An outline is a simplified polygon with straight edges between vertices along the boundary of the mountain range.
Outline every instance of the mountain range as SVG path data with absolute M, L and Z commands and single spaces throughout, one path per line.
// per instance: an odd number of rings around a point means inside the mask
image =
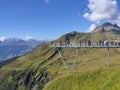
M 41 45 L 45 43 L 47 41 L 41 41 L 33 39 L 25 40 L 17 38 L 8 38 L 3 41 L 0 41 L 0 61 L 2 61 L 15 57 L 23 55 L 32 50 Z
M 12 62 L 8 63 L 1 67 L 0 72 L 0 90 L 52 90 L 119 90 L 120 88 L 120 54 L 120 50 L 115 48 L 110 49 L 111 53 L 111 61 L 110 68 L 107 67 L 107 49 L 103 48 L 95 49 L 89 49 L 79 48 L 78 60 L 77 65 L 75 72 L 72 72 L 71 68 L 72 69 L 76 53 L 76 48 L 59 48 L 60 51 L 64 58 L 69 71 L 71 72 L 71 75 L 69 75 L 56 48 L 52 48 L 50 47 L 50 43 L 45 43 L 47 44 L 42 45 L 22 56 L 21 57 L 13 58 Z M 115 31 L 120 32 L 119 30 L 119 26 L 109 23 L 104 23 L 98 27 L 90 33 L 84 33 L 76 32 L 76 31 L 68 33 L 55 40 L 54 42 L 58 43 L 59 41 L 63 42 L 69 39 L 71 43 L 72 42 L 79 42 L 80 40 L 85 41 L 83 40 L 89 39 L 93 42 L 96 42 L 100 40 L 106 39 L 111 40 L 115 39 L 119 39 L 120 34 Z
M 120 27 L 116 24 L 112 24 L 108 22 L 105 23 L 101 25 L 96 28 L 94 28 L 96 29 L 92 31 L 95 32 L 105 32 L 103 33 L 107 32 L 115 34 L 120 34 Z

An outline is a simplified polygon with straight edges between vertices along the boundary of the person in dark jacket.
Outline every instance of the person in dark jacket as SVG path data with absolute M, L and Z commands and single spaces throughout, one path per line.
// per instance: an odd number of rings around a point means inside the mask
M 88 46 L 91 46 L 91 42 L 92 41 L 88 40 Z

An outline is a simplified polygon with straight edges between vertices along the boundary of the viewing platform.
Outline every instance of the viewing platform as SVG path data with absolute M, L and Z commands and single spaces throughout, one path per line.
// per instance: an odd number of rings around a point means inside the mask
M 90 45 L 86 44 L 86 46 L 84 43 L 80 44 L 75 43 L 69 44 L 61 44 L 61 46 L 58 42 L 57 44 L 50 44 L 50 47 L 57 48 L 120 48 L 120 45 L 118 44 L 114 45 L 116 44 L 102 44 L 104 45 L 100 44 L 95 44 L 95 43 Z
M 76 46 L 78 45 L 72 46 L 61 46 L 57 45 L 59 46 L 51 45 L 50 46 L 50 47 L 59 48 L 120 48 L 120 46 Z
M 73 68 L 72 67 L 73 73 L 75 71 L 78 61 L 79 52 L 80 48 L 106 48 L 108 53 L 107 56 L 107 66 L 110 67 L 110 48 L 120 48 L 120 42 L 110 42 L 98 43 L 94 42 L 96 43 L 92 42 L 88 43 L 90 42 L 87 43 L 78 43 L 74 42 L 68 43 L 54 42 L 56 43 L 52 42 L 51 41 L 50 47 L 55 48 L 56 48 L 56 49 L 58 52 L 60 56 L 65 67 L 69 74 L 70 74 L 70 72 L 67 65 L 65 61 L 65 59 L 61 52 L 60 53 L 60 48 L 75 48 L 76 49 L 76 53 L 74 61 Z

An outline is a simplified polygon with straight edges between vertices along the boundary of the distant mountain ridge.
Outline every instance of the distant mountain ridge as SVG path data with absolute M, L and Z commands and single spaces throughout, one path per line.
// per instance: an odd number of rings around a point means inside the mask
M 102 32 L 106 33 L 105 32 L 109 33 L 120 34 L 120 27 L 116 24 L 114 24 L 107 22 L 105 23 L 101 25 L 100 25 L 93 30 L 92 33 L 97 32 L 99 32 L 104 33 Z
M 45 43 L 47 41 L 41 41 L 33 39 L 25 40 L 17 38 L 10 38 L 6 39 L 2 41 L 0 41 L 0 61 L 4 61 L 4 60 L 19 56 L 23 55 L 37 47 Z

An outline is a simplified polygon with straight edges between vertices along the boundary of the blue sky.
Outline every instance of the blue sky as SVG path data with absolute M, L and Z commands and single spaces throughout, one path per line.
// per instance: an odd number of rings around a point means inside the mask
M 68 33 L 72 31 L 85 32 L 90 31 L 96 27 L 99 24 L 106 21 L 111 21 L 120 25 L 119 23 L 120 21 L 120 9 L 119 5 L 120 1 L 118 0 L 0 0 L 0 38 L 11 37 L 23 38 L 27 36 L 27 37 L 31 37 L 41 39 L 55 39 L 66 33 Z M 103 5 L 103 7 L 100 12 L 99 5 L 96 10 L 95 8 L 98 3 L 100 3 L 100 6 Z M 105 16 L 104 12 L 108 12 L 107 13 Z M 106 8 L 110 8 L 110 10 L 108 9 Z M 103 4 L 104 2 L 104 6 Z

